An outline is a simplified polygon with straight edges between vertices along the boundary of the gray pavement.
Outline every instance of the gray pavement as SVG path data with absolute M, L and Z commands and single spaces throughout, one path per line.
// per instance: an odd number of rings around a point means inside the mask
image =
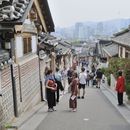
M 102 130 L 100 129 L 107 130 L 128 130 L 130 129 L 130 125 L 129 124 L 121 115 L 103 94 L 102 91 L 102 90 L 90 87 L 86 89 L 86 94 L 85 99 L 78 99 L 78 108 L 77 112 L 70 112 L 68 108 L 69 94 L 68 94 L 62 98 L 61 102 L 57 105 L 57 111 L 52 113 L 50 113 L 46 116 L 45 120 L 42 121 L 39 126 L 36 130 L 74 130 L 72 129 L 77 130 Z
M 118 105 L 117 101 L 117 97 L 116 92 L 107 87 L 105 84 L 102 84 L 101 91 L 102 89 L 102 92 L 112 104 L 120 113 L 126 120 L 130 125 L 130 106 L 127 102 L 125 98 L 124 99 L 124 105 L 126 106 L 118 106 L 117 103 Z
M 101 89 L 92 88 L 90 87 L 86 89 L 86 95 L 85 99 L 79 99 L 78 102 L 78 110 L 75 114 L 75 112 L 70 112 L 68 106 L 68 102 L 70 94 L 65 94 L 61 99 L 59 104 L 57 104 L 57 111 L 52 113 L 48 113 L 47 110 L 47 105 L 44 101 L 30 111 L 26 113 L 14 123 L 14 126 L 18 126 L 19 130 L 71 130 L 73 129 L 78 130 L 85 130 L 87 127 L 87 130 L 101 130 L 99 129 L 108 130 L 129 130 L 130 128 L 130 106 L 126 103 L 125 102 L 125 106 L 121 107 L 117 106 L 117 102 L 116 93 L 106 86 L 106 84 L 102 84 L 102 85 Z

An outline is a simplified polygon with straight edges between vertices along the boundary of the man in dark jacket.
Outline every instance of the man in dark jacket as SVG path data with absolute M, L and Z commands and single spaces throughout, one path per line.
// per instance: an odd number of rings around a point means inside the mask
M 99 68 L 96 73 L 97 85 L 97 86 L 95 87 L 100 88 L 102 76 L 103 76 L 103 73 L 102 73 L 100 68 Z

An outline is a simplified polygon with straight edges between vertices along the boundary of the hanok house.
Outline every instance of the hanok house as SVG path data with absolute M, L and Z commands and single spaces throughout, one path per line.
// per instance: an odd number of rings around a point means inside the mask
M 96 44 L 96 54 L 100 59 L 104 57 L 104 53 L 103 48 L 112 42 L 110 41 L 112 40 L 101 39 L 100 38 Z
M 39 58 L 37 54 L 38 37 L 37 33 L 43 32 L 48 33 L 54 31 L 54 26 L 47 1 L 47 0 L 9 0 L 0 2 L 0 11 L 1 9 L 0 16 L 0 125 L 5 124 L 3 123 L 9 122 L 15 117 L 19 116 L 24 112 L 30 109 L 35 105 L 41 101 L 42 97 L 42 86 L 40 86 L 40 82 L 41 78 L 39 64 Z
M 102 58 L 102 61 L 105 62 L 105 58 L 108 58 L 106 60 L 109 61 L 109 59 L 111 59 L 112 57 L 118 57 L 118 45 L 113 43 L 113 42 L 111 42 L 105 45 L 105 46 L 102 48 L 103 49 L 103 56 L 104 58 Z M 104 61 L 103 60 L 104 60 Z
M 68 68 L 71 66 L 72 66 L 73 55 L 72 52 L 72 45 L 66 41 L 62 40 L 61 40 L 57 43 L 60 43 L 56 46 L 55 50 L 56 54 L 56 60 L 55 58 L 57 67 L 61 69 L 62 70 L 63 70 L 65 66 L 66 70 Z
M 52 69 L 53 72 L 55 72 L 56 64 L 55 60 L 56 56 L 55 51 L 54 51 L 56 46 L 58 45 L 58 39 L 55 37 L 49 34 L 43 33 L 43 32 L 39 34 L 39 50 L 40 66 L 40 74 L 42 78 L 41 83 L 42 81 L 42 88 L 43 94 L 43 98 L 46 99 L 45 86 L 45 78 L 44 78 L 46 75 L 46 71 L 47 73 L 48 69 Z
M 122 31 L 115 34 L 114 33 L 114 38 L 113 36 L 112 41 L 118 45 L 118 57 L 123 58 L 129 58 L 130 60 L 130 25 L 129 28 L 126 29 Z

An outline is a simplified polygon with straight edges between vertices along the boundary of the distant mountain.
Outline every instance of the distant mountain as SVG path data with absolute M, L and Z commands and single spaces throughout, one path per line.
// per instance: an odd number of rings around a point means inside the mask
M 77 39 L 84 40 L 88 40 L 100 38 L 105 38 L 110 37 L 115 33 L 120 31 L 125 28 L 127 28 L 130 24 L 130 19 L 114 19 L 116 20 L 103 21 L 97 22 L 93 22 L 89 21 L 82 23 L 84 22 L 79 22 L 77 23 L 73 26 L 66 28 L 56 28 L 55 34 L 54 32 L 53 35 L 60 37 L 64 39 L 68 39 L 70 40 Z

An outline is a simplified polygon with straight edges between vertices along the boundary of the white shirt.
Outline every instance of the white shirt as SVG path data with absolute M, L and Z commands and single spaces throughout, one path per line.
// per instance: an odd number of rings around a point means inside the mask
M 79 75 L 79 83 L 82 84 L 86 84 L 86 82 L 87 76 L 85 72 L 81 72 Z

